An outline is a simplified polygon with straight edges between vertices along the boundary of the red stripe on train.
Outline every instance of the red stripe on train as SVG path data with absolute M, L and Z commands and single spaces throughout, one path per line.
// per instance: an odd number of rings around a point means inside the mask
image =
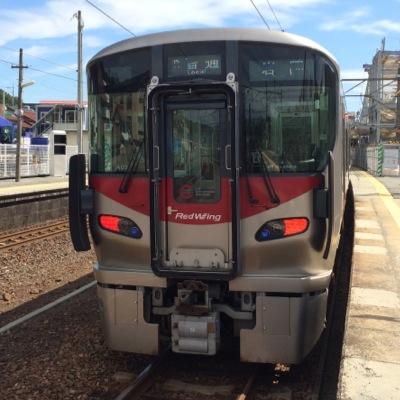
M 221 184 L 221 200 L 216 203 L 192 203 L 176 202 L 171 192 L 168 197 L 168 205 L 173 205 L 175 212 L 168 218 L 172 222 L 191 224 L 210 224 L 227 222 L 231 221 L 230 206 L 231 199 L 228 178 L 223 178 Z M 120 193 L 119 188 L 122 178 L 114 176 L 97 176 L 90 176 L 90 185 L 94 190 L 127 207 L 145 215 L 150 215 L 149 179 L 144 177 L 136 177 L 131 179 L 127 193 Z M 249 217 L 265 211 L 276 206 L 269 197 L 266 185 L 262 177 L 240 177 L 240 196 L 241 218 Z M 287 176 L 271 177 L 272 183 L 276 192 L 280 199 L 280 204 L 285 203 L 313 189 L 323 185 L 323 178 L 320 174 L 310 176 Z M 160 201 L 161 219 L 166 220 L 166 196 L 162 196 Z M 165 193 L 166 180 L 163 179 L 160 186 L 160 193 Z M 171 178 L 168 178 L 169 184 L 171 184 Z

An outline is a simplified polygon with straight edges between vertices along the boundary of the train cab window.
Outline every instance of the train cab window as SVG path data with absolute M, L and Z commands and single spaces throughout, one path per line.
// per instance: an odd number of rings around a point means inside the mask
M 144 143 L 145 135 L 143 98 L 144 96 L 144 91 L 132 93 L 110 94 L 105 102 L 101 97 L 95 97 L 91 102 L 91 119 L 90 123 L 91 139 L 91 151 L 92 155 L 96 155 L 96 162 L 91 164 L 91 171 L 96 172 L 123 173 L 127 170 L 129 163 L 132 158 L 138 157 L 138 165 L 134 173 L 145 173 Z
M 131 160 L 137 157 L 138 162 L 134 173 L 145 173 L 145 150 L 144 146 L 145 136 L 145 90 L 150 78 L 150 68 L 151 62 L 149 49 L 139 49 L 100 59 L 88 67 L 89 73 L 89 79 L 91 151 L 92 155 L 91 173 L 125 173 Z
M 335 138 L 337 91 L 337 75 L 331 63 L 322 56 L 307 49 L 264 44 L 252 44 L 242 43 L 239 47 L 240 73 L 242 106 L 242 128 L 244 133 L 242 144 L 244 170 L 250 173 L 259 173 L 266 167 L 268 171 L 277 173 L 300 172 L 313 172 L 323 170 L 327 162 L 328 151 L 333 148 Z

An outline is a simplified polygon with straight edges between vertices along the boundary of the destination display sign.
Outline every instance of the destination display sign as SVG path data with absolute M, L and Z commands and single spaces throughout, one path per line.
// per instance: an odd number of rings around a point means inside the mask
M 168 57 L 168 78 L 179 77 L 185 77 L 208 76 L 217 75 L 221 74 L 221 55 L 194 55 L 196 56 Z
M 264 81 L 287 80 L 302 80 L 304 77 L 304 73 L 305 59 L 297 59 L 289 60 L 249 60 L 249 81 Z M 310 71 L 306 71 L 308 76 Z M 309 64 L 307 70 L 310 66 Z

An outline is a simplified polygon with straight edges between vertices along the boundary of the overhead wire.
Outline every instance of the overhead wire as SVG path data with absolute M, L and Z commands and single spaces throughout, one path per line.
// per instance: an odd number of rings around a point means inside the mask
M 0 62 L 2 62 L 10 65 L 14 65 L 14 63 L 0 58 Z
M 76 72 L 76 68 L 71 67 L 67 65 L 58 63 L 32 54 L 28 53 L 25 51 L 24 50 L 24 55 L 31 57 L 50 64 L 70 70 Z M 0 46 L 0 47 L 5 49 L 9 51 L 16 52 L 17 52 L 18 54 L 19 50 L 8 47 L 3 45 L 4 46 Z
M 279 26 L 281 31 L 284 32 L 284 30 L 275 13 L 272 6 L 271 5 L 269 0 L 266 0 L 267 3 L 272 13 L 273 14 L 276 21 Z
M 260 17 L 269 30 L 271 31 L 271 29 L 267 22 L 257 7 L 253 1 L 254 0 L 250 0 L 250 1 Z M 85 0 L 87 1 L 89 0 Z
M 119 22 L 104 11 L 99 7 L 93 3 L 89 0 L 86 0 L 87 3 L 96 9 L 105 16 L 121 27 L 123 29 L 129 33 L 134 37 L 137 37 L 134 33 Z
M 63 75 L 46 71 L 30 66 L 28 66 L 30 70 L 38 72 L 49 75 L 65 79 L 75 81 L 77 81 L 77 79 L 73 78 Z
M 115 19 L 108 14 L 99 7 L 89 0 L 85 0 L 86 2 L 97 10 L 104 15 L 123 29 L 132 35 L 132 36 L 136 38 L 138 36 L 137 35 L 127 28 L 125 26 Z M 178 43 L 179 50 L 185 58 L 187 56 L 181 45 L 181 44 Z
M 33 71 L 39 72 L 45 74 L 61 78 L 74 81 L 77 81 L 77 79 L 64 75 L 59 74 L 47 71 L 42 70 L 31 66 L 30 64 L 28 67 L 28 68 Z M 15 65 L 15 63 L 0 58 L 0 62 L 2 62 L 11 65 Z

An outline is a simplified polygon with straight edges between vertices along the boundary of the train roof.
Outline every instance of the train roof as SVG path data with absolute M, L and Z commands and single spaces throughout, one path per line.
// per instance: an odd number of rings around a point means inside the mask
M 273 31 L 269 31 L 264 28 L 207 28 L 205 29 L 193 29 L 170 31 L 150 34 L 124 40 L 111 45 L 98 52 L 89 62 L 90 63 L 99 58 L 126 51 L 146 47 L 167 44 L 203 41 L 248 41 L 272 43 L 311 48 L 324 54 L 332 60 L 338 69 L 338 63 L 334 56 L 324 48 L 310 39 L 297 35 L 285 32 Z

